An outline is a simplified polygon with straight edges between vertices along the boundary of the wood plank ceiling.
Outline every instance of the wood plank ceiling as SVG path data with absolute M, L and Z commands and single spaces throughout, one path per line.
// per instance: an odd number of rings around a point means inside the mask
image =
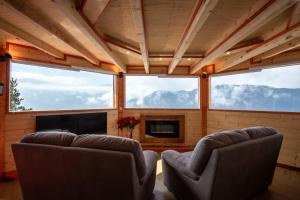
M 198 73 L 204 66 L 215 65 L 217 72 L 235 69 L 242 64 L 251 60 L 264 60 L 293 49 L 300 48 L 300 5 L 299 0 L 173 0 L 38 0 L 0 0 L 0 45 L 6 42 L 35 47 L 48 54 L 57 58 L 62 58 L 66 55 L 80 56 L 96 66 L 102 62 L 112 63 L 118 67 L 119 71 L 126 72 L 128 68 L 134 67 L 148 73 L 156 66 L 165 66 L 169 75 L 181 67 L 187 67 L 190 74 Z

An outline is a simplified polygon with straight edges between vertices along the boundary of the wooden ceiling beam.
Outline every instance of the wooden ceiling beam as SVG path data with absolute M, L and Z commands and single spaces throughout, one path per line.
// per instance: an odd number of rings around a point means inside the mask
M 103 39 L 105 42 L 110 44 L 113 45 L 117 46 L 123 49 L 134 53 L 142 55 L 141 54 L 141 52 L 139 48 L 130 44 L 124 42 L 118 39 L 108 35 L 104 35 L 103 38 Z
M 238 44 L 235 46 L 229 49 L 229 50 L 225 52 L 227 56 L 228 55 L 233 54 L 243 51 L 250 49 L 250 48 L 263 43 L 264 41 L 263 39 L 257 38 L 255 39 L 254 39 L 250 41 L 248 41 L 244 43 L 244 42 L 240 44 Z
M 276 47 L 258 56 L 259 59 L 262 60 L 273 57 L 277 55 L 294 49 L 300 47 L 300 37 L 299 37 Z
M 197 0 L 196 6 L 194 10 L 194 12 L 185 30 L 182 38 L 176 50 L 173 58 L 169 66 L 168 73 L 170 74 L 173 72 L 188 48 L 191 44 L 197 33 L 203 26 L 206 21 L 212 13 L 212 11 L 215 7 L 217 4 L 219 0 Z
M 300 2 L 297 2 L 293 7 L 292 12 L 291 10 L 290 16 L 287 22 L 287 27 L 288 29 L 291 25 L 292 26 L 297 23 L 300 22 Z
M 85 20 L 76 9 L 76 7 L 73 1 L 59 0 L 55 0 L 57 1 L 50 1 L 58 7 L 67 18 L 69 20 L 73 23 L 73 25 L 79 29 L 86 37 L 96 45 L 98 49 L 102 51 L 104 55 L 108 57 L 122 72 L 126 72 L 126 67 L 124 63 L 112 52 L 100 37 L 93 29 Z
M 142 59 L 142 54 L 139 48 L 124 42 L 118 39 L 108 35 L 104 35 L 103 40 L 107 43 L 114 46 L 116 50 L 122 53 L 127 52 L 128 55 L 130 56 L 137 57 L 140 59 Z M 172 58 L 174 57 L 173 53 L 148 53 L 149 61 L 152 59 L 167 58 Z M 200 53 L 193 53 L 195 54 L 188 53 L 190 54 L 185 54 L 184 53 L 183 58 L 204 58 L 204 55 Z
M 18 28 L 3 20 L 0 20 L 0 29 L 8 33 L 24 40 L 32 44 L 33 45 L 37 48 L 44 52 L 57 58 L 64 58 L 64 54 L 58 50 L 49 45 L 43 41 L 29 34 Z
M 255 47 L 245 52 L 242 52 L 233 56 L 229 57 L 229 58 L 224 60 L 221 67 L 219 66 L 216 68 L 218 73 L 219 72 L 229 69 L 234 66 L 239 64 L 249 59 L 268 51 L 274 48 L 284 44 L 296 38 L 300 37 L 300 23 L 299 23 L 275 35 L 267 40 L 262 44 Z
M 269 22 L 287 9 L 294 5 L 298 0 L 269 0 L 263 7 L 256 9 L 257 10 L 253 15 L 238 23 L 235 30 L 230 34 L 224 37 L 221 43 L 220 43 L 214 48 L 208 52 L 205 58 L 192 68 L 191 73 L 195 73 L 205 66 L 212 63 L 216 59 L 224 55 L 225 52 L 254 32 Z M 241 17 L 241 19 L 245 19 L 245 17 Z
M 107 6 L 109 4 L 110 0 L 101 0 L 93 1 L 89 0 L 91 1 L 85 1 L 85 3 L 83 7 L 81 8 L 83 12 L 88 19 L 91 24 L 94 25 L 98 20 L 101 15 Z
M 149 58 L 169 58 L 173 59 L 174 55 L 171 53 L 150 53 L 149 56 Z M 195 54 L 187 53 L 183 55 L 182 58 L 204 58 L 204 55 L 202 54 Z
M 47 32 L 55 36 L 59 39 L 64 42 L 72 48 L 78 51 L 85 59 L 94 64 L 97 65 L 99 64 L 99 60 L 95 57 L 81 45 L 70 35 L 60 27 L 58 26 L 50 20 L 45 18 L 45 16 L 41 14 L 38 10 L 31 8 L 27 3 L 23 1 L 13 0 L 0 0 L 0 3 L 4 5 L 8 8 L 12 10 L 24 18 L 31 21 L 33 23 Z
M 144 67 L 147 74 L 149 73 L 149 63 L 148 48 L 145 30 L 145 25 L 143 7 L 143 0 L 131 0 L 131 8 L 135 26 L 137 33 L 140 49 L 142 56 Z

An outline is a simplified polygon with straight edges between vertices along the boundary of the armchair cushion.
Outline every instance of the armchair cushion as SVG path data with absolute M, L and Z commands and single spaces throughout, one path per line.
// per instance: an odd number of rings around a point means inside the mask
M 277 133 L 278 133 L 274 128 L 270 127 L 258 126 L 260 127 L 254 127 L 242 129 L 243 130 L 252 138 L 250 139 L 256 139 L 262 137 L 264 137 L 276 134 Z
M 232 131 L 226 131 L 214 134 L 209 135 L 201 139 L 197 144 L 191 156 L 191 161 L 190 159 L 189 167 L 192 171 L 198 175 L 201 175 L 208 161 L 213 150 L 213 149 L 222 147 L 249 140 L 250 140 L 250 138 L 246 131 L 242 130 L 236 130 Z
M 139 142 L 135 140 L 126 138 L 113 136 L 99 135 L 78 135 L 74 140 L 71 145 L 71 146 L 75 147 L 79 147 L 90 148 L 107 150 L 118 151 L 128 152 L 133 154 L 134 156 L 135 161 L 137 170 L 137 172 L 139 179 L 143 178 L 145 176 L 146 172 L 146 166 L 144 157 L 141 146 Z
M 70 145 L 76 136 L 75 134 L 68 132 L 51 131 L 48 131 L 44 132 L 37 132 L 27 135 L 22 138 L 20 142 L 23 143 L 29 143 L 42 144 L 51 145 L 66 146 L 70 146 Z
M 148 150 L 144 150 L 146 151 L 143 151 L 143 154 L 145 159 L 146 169 L 146 173 L 145 175 L 140 181 L 141 184 L 148 179 L 156 168 L 158 158 L 159 158 L 157 153 L 153 151 Z
M 179 152 L 172 150 L 167 150 L 162 153 L 162 159 L 164 160 L 172 167 L 180 173 L 192 179 L 196 180 L 200 177 L 189 169 L 189 164 L 191 157 L 191 153 L 186 153 L 180 154 Z

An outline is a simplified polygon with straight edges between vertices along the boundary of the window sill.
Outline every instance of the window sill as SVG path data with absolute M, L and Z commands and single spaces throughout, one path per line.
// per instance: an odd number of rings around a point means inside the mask
M 198 111 L 202 109 L 199 108 L 124 108 L 124 110 L 165 110 L 172 111 L 170 110 L 182 111 L 180 110 L 184 111 L 187 110 L 194 111 Z
M 287 114 L 296 115 L 300 115 L 300 112 L 292 112 L 276 111 L 272 111 L 256 110 L 238 110 L 222 109 L 210 109 L 212 108 L 208 109 L 208 111 L 215 111 L 230 112 L 242 112 L 255 113 L 259 113 L 274 114 Z
M 50 113 L 48 114 L 65 113 L 80 113 L 93 112 L 104 111 L 117 110 L 117 108 L 106 108 L 108 109 L 102 108 L 104 109 L 93 109 L 71 110 L 57 110 L 41 111 L 15 111 L 17 112 L 8 111 L 7 114 L 10 115 L 27 114 L 45 114 Z

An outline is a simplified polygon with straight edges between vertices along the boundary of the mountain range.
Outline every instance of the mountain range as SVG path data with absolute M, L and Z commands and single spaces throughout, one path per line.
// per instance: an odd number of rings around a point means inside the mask
M 211 99 L 211 108 L 220 109 L 250 110 L 259 110 L 282 111 L 300 112 L 300 88 L 293 89 L 283 88 L 277 88 L 260 85 L 228 85 L 225 84 L 221 85 L 217 85 L 212 88 Z M 126 102 L 126 107 L 149 108 L 198 108 L 198 93 L 197 89 L 189 91 L 182 90 L 174 92 L 168 91 L 156 91 L 146 96 L 142 99 L 134 98 Z

